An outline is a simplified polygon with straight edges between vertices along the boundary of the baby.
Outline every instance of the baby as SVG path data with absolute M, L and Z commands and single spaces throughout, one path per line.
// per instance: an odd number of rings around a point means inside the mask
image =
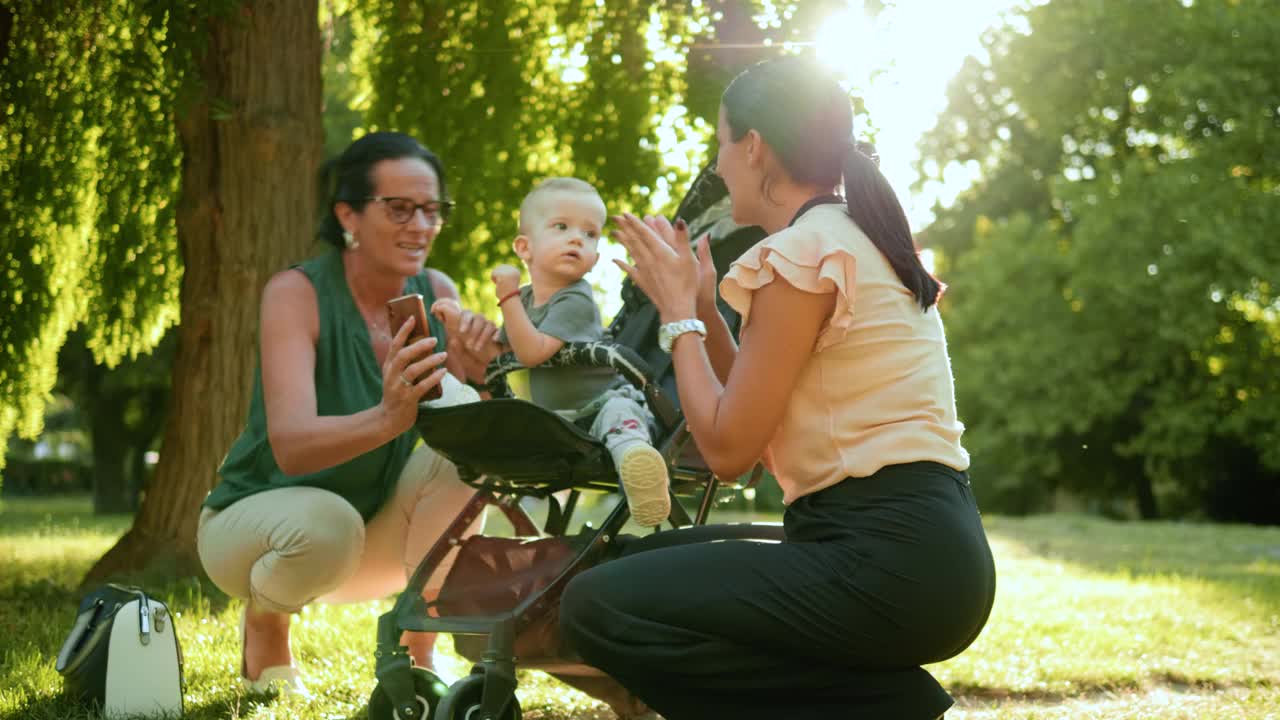
M 641 393 L 622 382 L 611 368 L 539 367 L 568 342 L 601 341 L 605 333 L 591 287 L 584 277 L 598 261 L 598 243 L 606 218 L 605 204 L 591 185 L 575 178 L 550 178 L 539 185 L 521 202 L 519 234 L 513 249 L 529 270 L 530 284 L 520 286 L 521 271 L 512 265 L 498 265 L 491 274 L 504 322 L 497 341 L 530 369 L 530 387 L 534 402 L 572 419 L 595 415 L 589 432 L 607 445 L 619 474 L 633 519 L 642 526 L 654 526 L 666 519 L 670 511 L 669 481 L 665 459 L 651 444 L 648 428 L 651 417 Z M 455 302 L 441 300 L 431 309 L 445 320 L 447 332 L 455 328 L 459 311 Z

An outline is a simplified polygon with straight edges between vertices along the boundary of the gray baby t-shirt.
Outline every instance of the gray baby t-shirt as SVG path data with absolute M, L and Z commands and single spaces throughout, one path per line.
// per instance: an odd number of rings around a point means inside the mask
M 604 339 L 605 332 L 598 308 L 595 303 L 590 284 L 585 280 L 580 280 L 554 293 L 546 303 L 534 307 L 532 287 L 525 285 L 520 290 L 520 300 L 534 326 L 541 332 L 566 342 L 592 342 Z M 618 374 L 610 368 L 556 367 L 531 368 L 529 379 L 533 403 L 552 410 L 576 410 L 586 405 L 618 381 Z M 510 344 L 504 327 L 499 337 L 500 343 Z

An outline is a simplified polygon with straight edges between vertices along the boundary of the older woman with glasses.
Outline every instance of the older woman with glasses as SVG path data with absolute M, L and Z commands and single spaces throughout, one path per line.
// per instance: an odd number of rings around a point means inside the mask
M 210 578 L 228 594 L 247 600 L 242 621 L 241 674 L 247 689 L 261 691 L 277 682 L 290 692 L 305 692 L 290 650 L 290 616 L 314 600 L 345 601 L 382 597 L 398 588 L 472 494 L 449 462 L 425 447 L 414 448 L 417 438 L 413 428 L 419 402 L 442 388 L 446 402 L 478 397 L 460 381 L 480 375 L 488 358 L 472 353 L 496 328 L 482 317 L 467 313 L 446 354 L 444 329 L 431 317 L 421 339 L 411 342 L 412 321 L 397 329 L 389 326 L 388 300 L 418 292 L 428 307 L 437 298 L 458 296 L 449 277 L 423 266 L 450 208 L 441 161 L 411 137 L 382 131 L 361 137 L 325 169 L 332 194 L 318 233 L 333 249 L 272 277 L 262 295 L 260 356 L 247 423 L 219 469 L 220 481 L 203 503 L 198 532 L 199 555 Z M 434 636 L 417 632 L 404 639 L 419 666 L 430 667 Z

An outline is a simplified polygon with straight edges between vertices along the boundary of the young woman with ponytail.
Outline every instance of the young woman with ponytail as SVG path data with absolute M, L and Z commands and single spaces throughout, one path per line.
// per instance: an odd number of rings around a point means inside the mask
M 717 167 L 729 190 L 735 222 L 760 226 L 770 234 L 735 262 L 718 290 L 744 318 L 739 348 L 715 310 L 717 282 L 704 237 L 692 253 L 684 226 L 656 218 L 619 217 L 617 236 L 633 260 L 622 265 L 678 333 L 671 345 L 682 407 L 700 453 L 721 477 L 736 477 L 764 458 L 785 492 L 785 543 L 722 542 L 668 548 L 629 556 L 587 571 L 570 584 L 562 601 L 562 629 L 585 660 L 613 676 L 666 719 L 833 718 L 935 720 L 953 701 L 922 665 L 944 661 L 970 646 L 985 624 L 994 598 L 995 569 L 967 474 L 946 343 L 937 307 L 941 287 L 920 262 L 904 212 L 867 146 L 854 142 L 850 99 L 835 80 L 808 59 L 787 58 L 756 65 L 735 78 L 721 98 Z M 705 334 L 687 331 L 691 318 L 706 323 Z

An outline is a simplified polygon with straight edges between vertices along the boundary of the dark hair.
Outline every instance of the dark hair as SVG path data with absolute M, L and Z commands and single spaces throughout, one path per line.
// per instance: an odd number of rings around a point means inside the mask
M 832 75 L 806 57 L 792 56 L 761 62 L 742 72 L 726 87 L 721 100 L 733 141 L 737 141 L 754 128 L 768 144 L 792 179 L 800 183 L 830 188 L 842 183 L 850 216 L 890 263 L 896 274 L 925 310 L 936 303 L 942 285 L 925 269 L 917 251 L 904 210 L 873 157 L 874 149 L 853 140 L 853 114 L 849 96 Z M 762 188 L 768 194 L 769 177 Z
M 363 210 L 374 190 L 373 168 L 380 161 L 406 158 L 418 158 L 427 163 L 434 171 L 438 180 L 441 200 L 448 200 L 443 167 L 437 156 L 409 135 L 397 132 L 374 132 L 365 135 L 351 144 L 337 157 L 327 161 L 321 169 L 322 215 L 317 233 L 320 240 L 344 248 L 343 228 L 333 210 L 337 202 L 345 202 L 357 211 Z

